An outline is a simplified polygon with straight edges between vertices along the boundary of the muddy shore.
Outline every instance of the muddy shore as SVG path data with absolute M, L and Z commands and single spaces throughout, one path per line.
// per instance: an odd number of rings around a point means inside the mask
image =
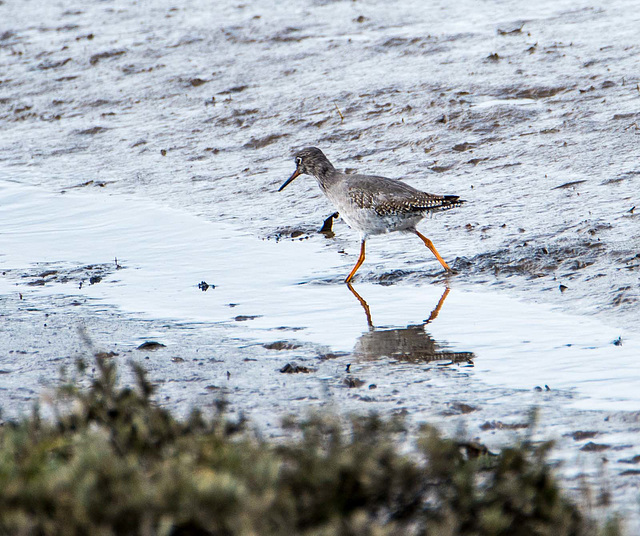
M 403 413 L 414 426 L 426 421 L 494 448 L 526 431 L 530 409 L 539 408 L 536 437 L 558 439 L 555 455 L 565 486 L 584 499 L 588 483 L 595 513 L 615 510 L 626 516 L 629 535 L 638 529 L 640 396 L 635 393 L 638 349 L 640 237 L 638 223 L 640 78 L 637 67 L 639 14 L 630 1 L 612 1 L 604 8 L 576 0 L 530 4 L 435 3 L 427 10 L 418 2 L 313 1 L 297 4 L 262 2 L 223 5 L 113 0 L 70 9 L 60 3 L 0 2 L 0 347 L 0 406 L 5 420 L 24 414 L 76 357 L 88 353 L 83 331 L 107 359 L 143 361 L 159 391 L 159 402 L 180 411 L 212 405 L 222 393 L 235 411 L 248 414 L 266 435 L 279 435 L 282 416 L 310 411 Z M 338 218 L 331 238 L 317 232 L 333 210 L 310 178 L 302 178 L 279 195 L 275 190 L 293 172 L 292 150 L 309 144 L 321 147 L 338 168 L 398 177 L 425 191 L 462 195 L 466 206 L 428 219 L 420 226 L 458 273 L 445 279 L 437 262 L 412 238 L 391 236 L 371 240 L 368 258 L 354 282 L 360 301 L 341 282 L 358 255 L 358 237 Z M 427 321 L 449 287 L 438 317 Z

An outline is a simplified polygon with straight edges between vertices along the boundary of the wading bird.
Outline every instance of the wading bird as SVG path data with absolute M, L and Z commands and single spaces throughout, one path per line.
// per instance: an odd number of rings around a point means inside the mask
M 429 213 L 458 207 L 465 202 L 456 195 L 436 195 L 423 192 L 400 181 L 378 176 L 355 174 L 347 174 L 337 171 L 321 150 L 314 147 L 308 147 L 295 154 L 296 169 L 289 179 L 284 182 L 278 191 L 282 190 L 300 175 L 305 174 L 315 177 L 321 190 L 337 209 L 340 215 L 349 226 L 360 233 L 361 241 L 360 258 L 344 282 L 349 283 L 365 259 L 365 242 L 369 236 L 398 231 L 416 234 L 424 243 L 447 271 L 452 271 L 438 252 L 431 241 L 416 229 L 417 224 Z

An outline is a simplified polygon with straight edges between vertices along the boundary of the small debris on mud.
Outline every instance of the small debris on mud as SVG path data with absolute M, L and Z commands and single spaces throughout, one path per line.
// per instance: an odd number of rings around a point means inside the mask
M 235 86 L 228 89 L 220 92 L 219 94 L 224 95 L 232 94 L 233 93 L 239 93 L 244 91 L 249 87 L 246 85 L 241 85 L 239 86 Z
M 530 423 L 504 423 L 500 421 L 487 421 L 481 425 L 480 424 L 480 429 L 484 431 L 491 430 L 514 430 L 528 428 Z
M 624 113 L 622 114 L 616 114 L 611 118 L 614 120 L 619 120 L 630 119 L 635 118 L 637 114 L 635 113 Z
M 333 238 L 335 235 L 332 228 L 333 226 L 333 220 L 339 218 L 339 213 L 335 212 L 327 218 L 325 220 L 322 227 L 318 232 L 324 234 L 328 238 Z
M 596 431 L 577 431 L 571 434 L 567 434 L 571 437 L 576 441 L 581 441 L 587 439 L 591 439 L 595 437 L 600 433 Z
M 311 228 L 289 227 L 283 227 L 270 234 L 265 238 L 268 240 L 274 240 L 277 242 L 288 239 L 295 240 L 305 240 L 309 239 L 311 235 L 316 233 L 315 229 Z
M 89 62 L 91 65 L 95 65 L 102 60 L 119 56 L 125 54 L 125 50 L 116 50 L 114 51 L 109 51 L 96 54 L 91 56 Z
M 90 186 L 105 187 L 107 183 L 108 182 L 102 181 L 88 180 L 76 185 L 68 187 L 68 189 L 82 188 L 85 187 Z
M 99 351 L 99 352 L 94 353 L 95 358 L 98 359 L 106 359 L 115 357 L 119 355 L 118 353 L 112 351 L 108 352 L 103 351 Z
M 194 78 L 190 80 L 189 81 L 189 85 L 191 85 L 193 87 L 198 87 L 208 82 L 207 81 L 200 78 Z
M 476 147 L 476 144 L 472 143 L 465 142 L 458 144 L 457 144 L 452 147 L 452 150 L 458 152 L 463 152 L 467 151 Z
M 429 167 L 429 169 L 437 173 L 443 173 L 450 170 L 454 167 L 454 163 L 449 165 L 436 165 Z
M 559 93 L 566 91 L 571 88 L 561 86 L 559 87 L 539 87 L 529 88 L 519 91 L 515 93 L 516 98 L 523 99 L 541 99 L 554 96 Z
M 75 131 L 76 134 L 81 135 L 93 135 L 97 134 L 102 133 L 108 130 L 106 127 L 99 126 L 95 126 L 87 129 L 79 130 Z
M 451 409 L 458 414 L 466 414 L 471 413 L 477 410 L 477 408 L 468 404 L 463 403 L 459 402 L 455 402 L 449 405 Z
M 365 382 L 364 381 L 354 377 L 346 377 L 343 383 L 349 388 L 357 388 L 361 387 Z
M 586 180 L 578 180 L 574 181 L 568 182 L 558 186 L 552 188 L 552 190 L 564 189 L 568 188 L 587 182 Z
M 146 341 L 137 347 L 136 349 L 139 350 L 154 351 L 167 346 L 163 344 L 155 341 Z
M 635 464 L 636 464 L 640 463 L 640 455 L 637 455 L 631 458 L 623 459 L 619 460 L 620 463 Z
M 214 289 L 215 289 L 215 285 L 213 284 L 208 284 L 207 282 L 203 281 L 202 281 L 198 284 L 198 288 L 204 292 L 206 292 L 209 288 Z
M 611 445 L 603 444 L 598 444 L 593 442 L 589 442 L 579 449 L 582 451 L 589 452 L 599 452 L 607 450 L 611 448 Z
M 302 345 L 287 341 L 278 341 L 270 343 L 266 343 L 261 346 L 269 350 L 275 350 L 277 351 L 298 349 Z
M 251 320 L 253 320 L 257 318 L 260 318 L 261 315 L 239 315 L 234 318 L 235 321 L 240 322 Z
M 458 445 L 461 453 L 468 459 L 473 459 L 477 458 L 481 456 L 498 456 L 489 450 L 485 445 L 478 442 L 472 441 L 467 442 L 459 442 Z
M 310 368 L 305 366 L 298 365 L 294 362 L 288 363 L 283 367 L 278 370 L 282 373 L 290 374 L 299 373 L 306 373 L 315 372 L 315 369 Z
M 523 26 L 524 28 L 524 23 L 523 23 L 519 26 L 514 28 L 508 29 L 502 29 L 498 28 L 497 30 L 497 34 L 505 36 L 506 35 L 513 35 L 521 33 Z

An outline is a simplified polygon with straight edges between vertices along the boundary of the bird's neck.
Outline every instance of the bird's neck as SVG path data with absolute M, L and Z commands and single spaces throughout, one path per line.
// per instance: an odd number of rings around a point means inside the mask
M 314 169 L 312 174 L 316 179 L 321 189 L 325 191 L 328 189 L 339 180 L 340 175 L 329 161 L 324 162 L 320 162 Z

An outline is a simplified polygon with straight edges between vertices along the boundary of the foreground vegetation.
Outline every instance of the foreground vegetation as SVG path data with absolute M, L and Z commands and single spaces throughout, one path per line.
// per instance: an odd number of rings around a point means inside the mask
M 152 402 L 152 387 L 141 368 L 135 366 L 136 388 L 118 387 L 114 362 L 98 357 L 92 374 L 80 367 L 80 377 L 62 387 L 56 396 L 53 419 L 42 419 L 37 411 L 28 419 L 0 427 L 0 534 L 73 535 L 371 535 L 412 534 L 446 536 L 477 535 L 552 536 L 600 534 L 560 491 L 545 460 L 549 444 L 534 446 L 526 442 L 503 450 L 495 456 L 460 448 L 458 442 L 442 438 L 433 428 L 425 428 L 412 457 L 400 453 L 395 440 L 401 423 L 370 417 L 353 419 L 347 429 L 335 419 L 316 417 L 288 424 L 292 438 L 284 442 L 261 441 L 248 431 L 245 423 L 225 417 L 222 410 L 209 419 L 194 411 L 188 419 L 178 419 Z M 611 526 L 605 534 L 619 534 Z

